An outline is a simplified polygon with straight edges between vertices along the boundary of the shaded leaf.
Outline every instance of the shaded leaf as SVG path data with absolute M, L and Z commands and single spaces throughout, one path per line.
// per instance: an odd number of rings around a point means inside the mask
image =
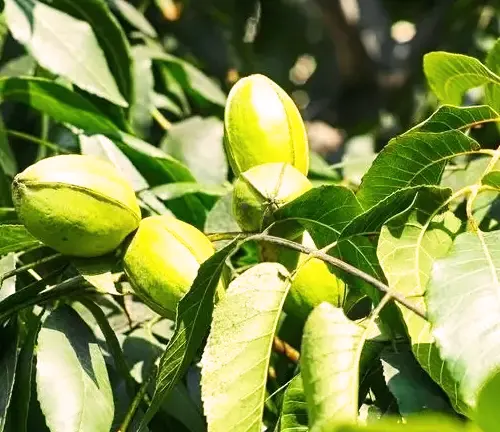
M 0 101 L 14 101 L 23 103 L 52 117 L 59 122 L 66 122 L 90 132 L 111 133 L 118 131 L 116 126 L 108 119 L 93 105 L 82 96 L 61 85 L 49 80 L 38 78 L 31 78 L 13 77 L 11 78 L 0 78 Z
M 409 209 L 392 219 L 382 228 L 377 249 L 377 254 L 391 290 L 402 294 L 418 307 L 425 309 L 424 297 L 426 288 L 434 262 L 447 253 L 461 225 L 460 221 L 450 212 L 437 215 L 432 215 L 446 199 L 446 195 L 431 194 L 422 192 L 418 194 L 414 203 Z M 459 398 L 457 385 L 445 368 L 430 331 L 429 323 L 404 307 L 398 306 L 402 314 L 415 356 L 424 369 L 443 389 L 448 395 L 454 407 L 465 412 L 468 408 Z
M 376 204 L 381 200 L 400 189 L 420 185 L 438 185 L 440 181 L 446 163 L 456 156 L 463 154 L 468 154 L 479 149 L 479 145 L 476 141 L 459 131 L 453 130 L 439 133 L 430 133 L 414 132 L 402 135 L 391 140 L 387 146 L 381 151 L 369 170 L 364 177 L 356 196 L 361 204 L 366 209 Z
M 500 392 L 500 374 L 498 370 L 495 370 L 483 384 L 477 400 L 477 406 L 475 418 L 477 424 L 481 427 L 483 432 L 495 432 L 498 428 L 498 395 Z
M 37 393 L 41 408 L 51 432 L 76 431 L 109 432 L 113 417 L 114 407 L 112 393 L 104 360 L 96 340 L 90 329 L 75 311 L 66 305 L 51 312 L 44 322 L 38 336 L 37 345 L 36 375 Z
M 222 184 L 227 180 L 228 168 L 226 157 L 223 146 L 223 122 L 215 117 L 203 118 L 195 116 L 185 120 L 174 124 L 169 130 L 161 145 L 162 150 L 184 163 L 190 170 L 198 182 L 209 185 L 218 185 Z
M 0 256 L 10 252 L 14 252 L 41 244 L 26 230 L 23 225 L 15 225 L 5 224 L 0 226 Z
M 16 276 L 13 276 L 5 280 L 4 279 L 4 275 L 9 272 L 14 270 L 16 267 L 16 263 L 15 254 L 12 253 L 5 256 L 0 259 L 0 301 L 4 300 L 4 299 L 12 294 L 16 291 Z
M 127 102 L 121 94 L 113 77 L 108 67 L 108 63 L 91 27 L 87 22 L 76 19 L 58 10 L 39 2 L 31 0 L 5 0 L 5 15 L 9 28 L 16 39 L 23 44 L 40 65 L 54 73 L 63 76 L 81 88 L 106 99 L 120 106 L 128 106 Z M 54 32 L 54 27 L 58 29 Z
M 460 234 L 456 239 L 448 255 L 436 261 L 433 266 L 427 290 L 428 315 L 432 325 L 432 332 L 439 346 L 441 354 L 453 376 L 459 384 L 460 393 L 465 401 L 473 408 L 476 404 L 480 387 L 489 375 L 500 367 L 500 348 L 497 341 L 500 330 L 499 322 L 496 317 L 500 314 L 499 290 L 500 246 L 500 231 L 484 232 L 479 231 Z
M 461 105 L 462 97 L 466 90 L 486 84 L 493 83 L 500 86 L 500 77 L 491 71 L 475 58 L 460 54 L 455 54 L 437 51 L 429 53 L 424 56 L 424 71 L 431 88 L 438 98 L 444 103 L 448 103 L 454 105 Z
M 12 177 L 18 172 L 17 163 L 15 159 L 14 154 L 10 146 L 7 135 L 5 126 L 3 121 L 0 116 L 0 171 L 4 170 L 2 171 L 7 175 Z
M 76 258 L 71 261 L 81 275 L 83 276 L 85 280 L 95 287 L 98 291 L 105 294 L 117 295 L 121 294 L 116 289 L 115 284 L 117 277 L 112 273 L 112 269 L 115 263 L 114 257 L 101 257 L 81 259 Z
M 285 267 L 277 263 L 261 263 L 242 273 L 229 286 L 224 297 L 219 302 L 214 311 L 210 334 L 202 358 L 202 398 L 209 431 L 214 432 L 234 431 L 261 432 L 269 362 L 274 338 L 280 314 L 290 285 L 289 274 Z
M 10 328 L 6 329 L 2 329 L 2 333 L 1 337 L 2 343 L 2 351 L 0 355 L 0 432 L 3 432 L 6 424 L 7 412 L 9 408 L 11 401 L 16 371 L 16 367 L 18 356 L 18 336 L 14 337 Z
M 358 405 L 359 365 L 364 329 L 347 318 L 342 310 L 327 303 L 323 303 L 314 309 L 307 319 L 303 335 L 301 355 L 301 370 L 309 417 L 309 424 L 314 427 L 325 421 L 333 420 L 335 424 L 356 422 L 358 414 Z
M 489 52 L 485 61 L 485 65 L 493 72 L 498 75 L 500 74 L 500 37 L 496 41 L 496 42 Z M 500 85 L 492 83 L 488 83 L 485 87 L 485 101 L 498 111 L 500 108 Z
M 234 241 L 215 254 L 201 265 L 196 278 L 191 288 L 179 303 L 177 309 L 176 326 L 174 334 L 161 358 L 153 395 L 150 406 L 141 423 L 139 431 L 143 429 L 157 411 L 165 398 L 171 391 L 187 369 L 202 342 L 211 323 L 215 292 L 223 271 L 226 259 L 237 247 L 238 242 Z
M 308 418 L 307 409 L 303 386 L 302 378 L 300 374 L 298 374 L 292 379 L 287 388 L 284 395 L 279 424 L 279 432 L 306 432 L 309 430 L 308 425 Z

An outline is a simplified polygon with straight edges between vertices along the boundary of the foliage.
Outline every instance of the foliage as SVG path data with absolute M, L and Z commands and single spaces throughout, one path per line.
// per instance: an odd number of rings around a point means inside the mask
M 500 418 L 496 407 L 500 388 L 500 263 L 498 198 L 500 191 L 500 40 L 490 28 L 500 21 L 491 2 L 481 10 L 481 24 L 468 32 L 479 11 L 474 1 L 460 0 L 444 13 L 439 7 L 429 13 L 432 33 L 438 24 L 450 31 L 438 48 L 422 57 L 429 47 L 408 44 L 409 59 L 401 64 L 383 49 L 378 60 L 351 37 L 374 24 L 364 21 L 347 33 L 351 64 L 337 51 L 338 73 L 345 84 L 333 122 L 346 130 L 345 154 L 311 152 L 309 175 L 313 187 L 272 214 L 262 232 L 242 233 L 233 214 L 232 192 L 236 173 L 230 171 L 224 144 L 226 97 L 239 73 L 259 72 L 274 77 L 294 98 L 307 121 L 323 93 L 320 77 L 330 76 L 321 64 L 308 84 L 300 83 L 300 68 L 290 64 L 290 58 L 311 61 L 292 50 L 301 49 L 321 58 L 324 43 L 307 43 L 296 35 L 307 21 L 313 35 L 318 11 L 329 19 L 328 29 L 339 39 L 336 6 L 346 2 L 271 2 L 214 0 L 203 6 L 188 1 L 64 0 L 2 0 L 0 11 L 0 431 L 184 431 L 188 432 L 267 431 L 447 431 L 496 432 Z M 217 251 L 202 263 L 188 292 L 178 301 L 174 320 L 158 315 L 136 296 L 123 270 L 124 244 L 104 257 L 78 258 L 58 254 L 28 232 L 15 212 L 10 189 L 14 176 L 38 160 L 61 154 L 89 154 L 113 164 L 133 187 L 143 216 L 171 215 L 204 231 Z M 284 248 L 323 261 L 347 289 L 342 306 L 320 303 L 304 321 L 283 311 L 295 271 L 265 257 Z M 411 76 L 402 85 L 389 88 L 389 64 Z M 462 29 L 461 38 L 475 37 L 474 49 L 461 54 L 455 27 Z M 307 230 L 318 250 L 294 241 L 297 230 Z M 375 107 L 359 108 L 381 92 L 388 96 Z M 408 19 L 405 7 L 392 6 L 394 20 Z M 361 104 L 354 99 L 356 91 L 366 96 Z M 216 68 L 224 51 L 224 71 Z M 300 105 L 306 92 L 311 103 Z M 422 90 L 423 76 L 431 92 Z M 311 122 L 306 121 L 313 147 Z

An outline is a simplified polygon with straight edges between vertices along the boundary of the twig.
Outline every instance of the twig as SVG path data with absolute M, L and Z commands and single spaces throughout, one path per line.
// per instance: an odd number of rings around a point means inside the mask
M 297 350 L 281 339 L 276 335 L 273 340 L 273 350 L 276 352 L 285 356 L 292 362 L 296 364 L 299 362 L 300 354 Z
M 71 153 L 55 144 L 39 138 L 22 132 L 9 129 L 7 129 L 6 132 L 9 135 L 29 141 L 48 148 L 55 151 L 59 153 L 70 154 Z

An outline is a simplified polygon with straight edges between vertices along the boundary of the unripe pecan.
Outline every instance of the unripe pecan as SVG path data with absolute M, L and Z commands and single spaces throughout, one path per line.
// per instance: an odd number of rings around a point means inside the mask
M 298 169 L 302 174 L 307 175 L 309 164 L 309 149 L 305 126 L 296 105 L 286 92 L 270 79 L 262 75 L 256 74 L 241 79 L 234 85 L 229 94 L 225 110 L 224 121 L 224 142 L 228 159 L 235 176 L 251 168 L 265 163 L 278 162 L 288 163 Z
M 62 155 L 44 159 L 32 165 L 15 177 L 12 185 L 13 199 L 19 218 L 31 234 L 45 244 L 64 254 L 82 257 L 91 257 L 98 256 L 111 252 L 119 246 L 127 235 L 137 228 L 141 215 L 134 191 L 130 185 L 111 164 L 91 156 L 75 155 Z
M 127 248 L 124 257 L 124 269 L 134 290 L 144 302 L 161 315 L 171 319 L 175 317 L 176 308 L 179 301 L 190 288 L 197 275 L 200 265 L 214 254 L 214 248 L 211 242 L 203 233 L 193 226 L 168 215 L 147 217 L 141 221 L 138 229 Z

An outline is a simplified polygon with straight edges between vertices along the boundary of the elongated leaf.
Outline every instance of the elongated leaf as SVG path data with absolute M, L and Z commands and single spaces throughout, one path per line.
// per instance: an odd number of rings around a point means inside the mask
M 51 432 L 65 432 L 69 430 L 85 432 L 109 432 L 113 419 L 114 407 L 112 393 L 103 356 L 95 338 L 90 329 L 73 309 L 64 306 L 52 311 L 43 324 L 38 336 L 37 348 L 36 375 L 37 393 L 41 408 Z
M 405 133 L 411 133 L 416 131 L 421 132 L 432 132 L 437 133 L 457 129 L 464 129 L 490 122 L 500 122 L 500 115 L 491 107 L 487 105 L 460 107 L 449 105 L 442 105 L 428 118 Z
M 90 132 L 111 133 L 118 131 L 115 125 L 108 119 L 94 106 L 83 97 L 63 86 L 52 81 L 40 78 L 24 77 L 14 77 L 10 78 L 0 78 L 0 101 L 14 101 L 23 103 L 52 117 L 57 121 L 69 123 Z
M 292 379 L 287 388 L 284 395 L 282 408 L 280 417 L 279 428 L 279 432 L 305 432 L 309 431 L 308 424 L 307 403 L 306 403 L 303 386 L 302 378 L 300 374 L 298 374 Z
M 440 348 L 441 353 L 451 373 L 460 384 L 460 392 L 464 400 L 474 408 L 480 387 L 489 375 L 500 366 L 500 347 L 497 342 L 500 331 L 500 324 L 497 318 L 500 313 L 499 284 L 500 252 L 500 232 L 496 231 L 484 233 L 479 231 L 460 234 L 455 240 L 449 254 L 434 263 L 427 291 L 427 300 L 430 320 L 432 324 L 432 331 Z
M 424 71 L 430 86 L 433 91 L 442 102 L 454 105 L 461 105 L 462 97 L 466 90 L 490 83 L 494 83 L 500 86 L 500 77 L 491 71 L 475 58 L 459 54 L 453 54 L 445 52 L 434 52 L 424 55 Z
M 145 51 L 142 46 L 135 46 L 132 51 L 133 65 L 133 71 L 135 83 L 135 89 L 134 102 L 131 108 L 130 114 L 132 126 L 139 136 L 144 137 L 148 135 L 153 121 L 151 110 L 153 106 L 153 96 L 154 80 L 152 68 L 152 61 L 149 55 Z
M 169 200 L 181 197 L 188 194 L 200 194 L 217 197 L 223 196 L 228 192 L 227 188 L 220 186 L 210 186 L 199 183 L 191 182 L 177 182 L 151 188 L 153 193 L 163 200 Z
M 358 415 L 358 401 L 359 365 L 364 329 L 348 319 L 344 314 L 342 310 L 327 303 L 323 303 L 313 310 L 306 322 L 303 335 L 301 358 L 302 375 L 309 416 L 309 424 L 313 426 L 332 419 L 338 424 L 343 423 L 355 423 Z
M 129 44 L 125 33 L 118 21 L 111 12 L 105 0 L 87 0 L 83 3 L 70 0 L 50 0 L 50 5 L 80 20 L 87 22 L 91 27 L 105 56 L 108 66 L 121 94 L 130 105 L 133 98 L 133 81 L 131 67 L 131 56 Z
M 0 301 L 13 294 L 16 290 L 16 275 L 4 280 L 6 273 L 13 271 L 16 267 L 16 263 L 15 254 L 11 253 L 0 259 Z
M 116 276 L 113 275 L 112 271 L 115 261 L 112 257 L 107 256 L 105 257 L 90 258 L 82 259 L 76 258 L 72 260 L 73 264 L 86 281 L 93 285 L 99 292 L 115 295 L 119 295 L 114 284 L 117 280 Z
M 18 358 L 18 336 L 14 335 L 10 328 L 4 330 L 0 337 L 2 345 L 2 351 L 0 355 L 0 432 L 3 432 L 5 427 L 7 414 L 11 401 L 15 377 L 17 360 Z
M 5 126 L 2 118 L 0 116 L 0 170 L 3 170 L 4 173 L 12 177 L 18 172 L 17 163 L 15 159 L 14 154 L 9 144 Z
M 290 285 L 289 274 L 285 267 L 276 263 L 261 263 L 244 272 L 230 284 L 224 297 L 215 307 L 210 333 L 202 360 L 202 397 L 209 432 L 235 431 L 260 432 L 262 428 L 262 418 L 269 362 L 274 337 L 282 307 Z
M 444 167 L 449 160 L 461 154 L 467 154 L 479 149 L 479 145 L 475 140 L 456 130 L 437 133 L 430 133 L 414 132 L 402 135 L 392 140 L 378 156 L 365 176 L 356 196 L 363 207 L 367 209 L 398 190 L 404 188 L 421 185 L 438 185 L 440 181 Z
M 222 121 L 215 117 L 203 118 L 196 116 L 183 121 L 176 123 L 171 127 L 161 145 L 162 150 L 184 163 L 190 170 L 199 182 L 208 185 L 220 185 L 227 181 L 228 167 L 222 142 L 223 134 L 223 125 Z
M 157 34 L 154 28 L 141 13 L 140 11 L 135 8 L 132 4 L 125 0 L 110 0 L 111 6 L 117 10 L 127 22 L 146 35 L 152 38 L 156 38 Z
M 175 386 L 187 369 L 203 340 L 211 321 L 216 288 L 219 282 L 227 258 L 237 247 L 238 242 L 234 241 L 215 254 L 201 265 L 196 278 L 190 290 L 181 300 L 178 304 L 175 331 L 164 353 L 161 358 L 153 396 L 150 406 L 141 423 L 139 430 L 143 430 L 161 405 L 163 400 Z
M 14 37 L 23 44 L 40 65 L 54 73 L 63 76 L 81 88 L 106 99 L 120 106 L 128 106 L 127 102 L 121 94 L 109 69 L 104 53 L 99 45 L 92 28 L 87 22 L 76 19 L 56 9 L 34 0 L 5 0 L 5 12 L 7 23 Z
M 424 297 L 426 288 L 434 262 L 447 253 L 460 226 L 460 221 L 450 212 L 439 215 L 431 219 L 431 215 L 447 198 L 446 194 L 431 194 L 427 192 L 418 195 L 413 205 L 408 210 L 393 218 L 382 228 L 377 249 L 377 254 L 391 290 L 402 294 L 420 308 L 425 308 Z M 434 339 L 431 334 L 429 324 L 412 312 L 403 307 L 399 306 L 412 344 L 412 349 L 417 359 L 424 369 L 443 389 L 448 395 L 453 405 L 461 411 L 466 411 L 467 407 L 459 398 L 457 384 L 447 371 L 436 347 Z
M 27 232 L 23 225 L 12 225 L 6 224 L 4 225 L 0 225 L 0 256 L 10 252 L 14 252 L 34 246 L 40 243 L 37 240 Z

